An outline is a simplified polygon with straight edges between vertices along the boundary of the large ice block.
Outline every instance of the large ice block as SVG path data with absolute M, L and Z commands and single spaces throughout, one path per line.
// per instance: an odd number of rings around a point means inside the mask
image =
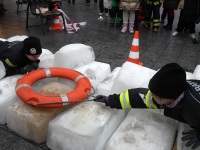
M 133 110 L 133 108 L 128 114 L 117 130 L 110 139 L 106 147 L 106 150 L 172 150 L 173 145 L 177 128 L 177 122 L 174 120 L 170 118 L 161 115 L 157 113 L 151 112 L 144 109 L 137 109 Z
M 118 74 L 121 68 L 122 67 L 118 67 L 114 69 L 100 84 L 98 84 L 95 94 L 99 94 L 108 96 L 110 93 L 114 80 Z
M 54 55 L 46 55 L 41 61 L 40 59 L 39 68 L 47 68 L 54 67 Z
M 60 108 L 50 108 L 34 107 L 25 103 L 21 101 L 20 101 L 10 106 L 7 110 L 7 124 L 8 128 L 14 131 L 18 134 L 24 138 L 25 138 L 36 143 L 42 143 L 46 141 L 47 132 L 48 126 L 48 124 L 53 118 L 66 109 L 66 107 Z M 57 82 L 51 82 L 38 89 L 38 92 L 42 93 L 51 94 L 62 94 L 68 92 L 72 90 L 71 88 L 67 86 Z
M 193 73 L 189 72 L 186 72 L 186 79 L 189 80 L 195 79 L 195 75 L 194 77 Z
M 195 79 L 200 80 L 200 65 L 197 65 L 193 72 L 193 74 L 195 78 Z
M 2 79 L 0 79 L 0 124 L 5 124 L 6 122 L 6 111 L 8 107 L 16 102 L 17 96 L 15 92 L 15 85 L 17 81 L 22 75 L 16 75 L 14 76 L 6 77 Z
M 1 79 L 6 75 L 6 71 L 3 63 L 2 62 L 1 60 L 0 62 L 0 79 Z
M 94 61 L 91 63 L 74 69 L 80 72 L 86 76 L 90 81 L 94 89 L 96 89 L 97 85 L 105 79 L 108 75 L 109 74 L 111 73 L 110 65 L 109 64 L 95 61 Z
M 58 51 L 55 53 L 54 64 L 55 67 L 62 67 L 72 69 L 88 64 L 94 61 L 95 59 L 95 55 L 92 47 L 82 44 L 70 44 L 63 47 Z
M 121 69 L 118 74 L 114 81 L 111 91 L 112 94 L 116 93 L 118 94 L 128 89 L 133 88 L 137 88 L 142 87 L 147 88 L 148 86 L 149 81 L 151 78 L 156 72 L 157 71 L 138 65 L 130 62 L 126 62 L 122 65 Z
M 112 109 L 104 106 L 106 105 L 93 102 L 83 102 L 67 110 L 63 113 L 58 116 L 49 123 L 48 133 L 47 138 L 47 145 L 50 149 L 55 150 L 103 150 L 107 142 L 111 136 L 125 117 L 125 111 L 122 110 Z
M 18 35 L 11 37 L 6 40 L 10 42 L 17 41 L 22 41 L 27 38 L 29 38 L 25 35 Z
M 64 107 L 62 108 L 46 108 L 34 107 L 25 103 L 21 101 L 20 101 L 18 102 L 17 102 L 8 108 L 7 113 L 7 124 L 8 128 L 15 132 L 22 137 L 36 143 L 43 143 L 46 141 L 47 131 L 48 124 L 50 120 L 51 120 L 57 115 L 65 109 Z

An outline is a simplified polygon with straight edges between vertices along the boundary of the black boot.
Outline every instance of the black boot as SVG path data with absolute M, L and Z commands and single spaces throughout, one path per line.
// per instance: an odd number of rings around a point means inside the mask
M 72 0 L 72 3 L 75 4 L 75 0 Z
M 69 3 L 70 3 L 70 0 L 66 1 Z

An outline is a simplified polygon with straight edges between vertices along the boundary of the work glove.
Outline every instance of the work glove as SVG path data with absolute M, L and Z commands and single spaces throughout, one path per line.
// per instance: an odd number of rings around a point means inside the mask
M 185 135 L 181 138 L 183 142 L 184 141 L 189 140 L 186 144 L 187 147 L 191 147 L 189 146 L 193 145 L 192 148 L 192 149 L 196 149 L 200 144 L 200 132 L 197 130 L 193 129 L 188 131 L 184 131 L 183 130 L 182 135 Z
M 95 102 L 99 102 L 104 103 L 107 107 L 108 105 L 108 97 L 103 95 L 97 95 L 94 99 Z
M 38 69 L 39 65 L 38 65 L 40 61 L 41 60 L 37 60 L 35 61 L 30 64 L 35 70 Z
M 32 72 L 30 71 L 34 70 L 33 66 L 29 64 L 21 68 L 20 69 L 20 74 L 26 74 L 28 72 Z

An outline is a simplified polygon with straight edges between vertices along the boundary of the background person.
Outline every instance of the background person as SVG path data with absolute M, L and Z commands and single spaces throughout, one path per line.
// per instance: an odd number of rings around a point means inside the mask
M 120 94 L 115 94 L 106 96 L 99 95 L 93 100 L 97 102 L 102 102 L 106 104 L 106 106 L 110 106 L 112 108 L 122 109 L 131 108 L 143 108 L 160 109 L 164 109 L 164 115 L 171 118 L 184 123 L 188 123 L 193 129 L 190 131 L 184 131 L 183 134 L 182 140 L 190 140 L 185 146 L 192 146 L 193 149 L 197 148 L 200 144 L 200 120 L 196 118 L 200 118 L 200 93 L 199 95 L 200 87 L 200 80 L 186 80 L 186 73 L 182 67 L 175 63 L 169 63 L 161 68 L 151 79 L 149 83 L 149 89 L 144 88 L 130 89 L 125 91 Z
M 41 61 L 38 59 L 42 52 L 42 49 L 40 41 L 37 37 L 32 36 L 28 38 L 27 38 L 23 41 L 16 41 L 12 42 L 4 41 L 6 42 L 0 41 L 0 60 L 3 64 L 6 70 L 6 76 L 9 76 L 17 74 L 26 74 L 26 73 L 36 69 L 38 68 L 38 63 Z

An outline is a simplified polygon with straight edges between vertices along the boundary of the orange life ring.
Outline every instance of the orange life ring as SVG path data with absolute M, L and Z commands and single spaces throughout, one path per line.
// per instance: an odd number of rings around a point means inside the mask
M 46 107 L 57 107 L 55 108 L 66 106 L 71 106 L 77 103 L 72 101 L 80 101 L 86 98 L 89 94 L 92 88 L 91 84 L 88 78 L 86 77 L 82 74 L 74 70 L 69 69 L 65 68 L 61 68 L 53 67 L 54 68 L 43 69 L 39 69 L 29 73 L 18 80 L 16 86 L 15 91 L 16 89 L 16 93 L 20 99 L 27 103 L 35 106 Z M 64 94 L 58 95 L 60 94 L 54 95 L 41 94 L 34 91 L 31 87 L 33 83 L 41 79 L 47 78 L 48 77 L 57 77 L 66 78 L 72 80 L 77 84 L 76 88 L 72 91 Z

